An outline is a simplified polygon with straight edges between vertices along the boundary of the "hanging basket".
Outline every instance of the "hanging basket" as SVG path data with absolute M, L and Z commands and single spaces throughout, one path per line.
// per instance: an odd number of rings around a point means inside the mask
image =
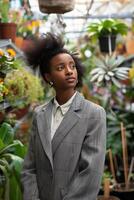
M 99 36 L 99 41 L 100 51 L 106 53 L 110 52 L 109 51 L 109 36 L 101 36 L 100 38 Z M 116 36 L 114 35 L 110 35 L 110 39 L 111 51 L 113 52 L 115 50 L 116 44 Z
M 39 4 L 40 11 L 44 13 L 55 13 L 62 14 L 66 12 L 72 11 L 74 8 L 74 4 L 75 4 L 74 0 L 38 0 Z

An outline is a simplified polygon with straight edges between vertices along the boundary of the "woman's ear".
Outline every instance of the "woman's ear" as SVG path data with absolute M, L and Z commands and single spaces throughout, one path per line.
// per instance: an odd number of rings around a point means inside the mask
M 45 73 L 44 75 L 44 79 L 49 83 L 51 82 L 50 74 L 49 73 Z

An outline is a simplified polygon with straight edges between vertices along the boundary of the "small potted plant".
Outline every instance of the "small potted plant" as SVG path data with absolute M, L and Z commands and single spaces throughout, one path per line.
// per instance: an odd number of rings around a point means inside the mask
M 16 23 L 15 23 L 11 21 L 11 17 L 9 16 L 10 14 L 10 1 L 8 0 L 0 0 L 0 39 L 10 39 L 14 42 L 15 41 L 16 33 L 17 26 Z
M 94 22 L 89 24 L 87 30 L 90 36 L 96 39 L 96 37 L 99 41 L 100 48 L 101 52 L 109 52 L 109 50 L 113 51 L 115 50 L 116 42 L 116 38 L 117 34 L 119 34 L 123 35 L 127 34 L 127 32 L 128 28 L 126 24 L 116 19 L 107 19 L 103 20 L 99 20 L 98 22 Z

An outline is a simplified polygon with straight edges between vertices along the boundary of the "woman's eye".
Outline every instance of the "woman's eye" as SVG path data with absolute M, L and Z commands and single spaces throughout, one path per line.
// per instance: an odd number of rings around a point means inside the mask
M 57 70 L 60 71 L 64 69 L 64 66 L 63 65 L 59 65 L 58 67 L 57 65 Z
M 74 69 L 75 68 L 75 64 L 73 63 L 71 63 L 70 66 L 71 69 Z

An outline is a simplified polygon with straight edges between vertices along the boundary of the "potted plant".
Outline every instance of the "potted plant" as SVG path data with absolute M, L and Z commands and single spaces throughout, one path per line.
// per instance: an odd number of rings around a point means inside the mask
M 23 67 L 19 67 L 18 69 L 10 72 L 6 77 L 4 82 L 6 87 L 8 88 L 8 94 L 6 95 L 6 99 L 13 108 L 14 108 L 12 112 L 14 112 L 18 117 L 16 118 L 20 118 L 23 114 L 24 109 L 25 111 L 25 108 L 29 107 L 30 104 L 39 102 L 39 101 L 43 99 L 44 95 L 44 89 L 39 78 L 38 77 L 34 75 L 25 68 Z M 20 111 L 18 110 L 21 109 Z M 23 110 L 22 109 L 23 107 Z
M 97 82 L 98 84 L 107 85 L 112 83 L 113 84 L 120 88 L 122 87 L 122 83 L 119 81 L 128 79 L 129 67 L 122 67 L 121 65 L 125 60 L 125 58 L 123 57 L 117 57 L 114 55 L 110 56 L 108 55 L 104 56 L 106 57 L 102 56 L 100 58 L 96 57 L 94 57 L 94 61 L 96 68 L 95 67 L 92 71 L 91 69 L 90 75 L 91 79 L 89 80 L 92 82 Z
M 114 51 L 115 49 L 116 42 L 116 38 L 117 34 L 125 35 L 127 32 L 128 28 L 126 24 L 116 19 L 106 19 L 104 20 L 99 20 L 98 22 L 94 22 L 89 24 L 87 30 L 90 36 L 96 39 L 96 37 L 99 41 L 100 48 L 101 52 L 105 52 Z
M 115 196 L 111 196 L 110 193 L 110 179 L 109 178 L 105 178 L 104 181 L 104 187 L 103 185 L 104 189 L 103 188 L 104 192 L 104 195 L 99 195 L 97 199 L 98 200 L 121 200 Z
M 133 171 L 134 163 L 134 158 L 133 156 L 132 161 L 129 168 L 128 152 L 127 145 L 126 132 L 126 128 L 125 128 L 123 123 L 122 122 L 120 123 L 121 129 L 121 133 L 122 149 L 122 156 L 124 177 L 124 183 L 115 181 L 115 183 L 112 188 L 112 194 L 116 195 L 117 196 L 123 200 L 128 200 L 133 198 L 134 194 L 134 180 L 130 180 L 130 175 Z
M 11 18 L 9 17 L 10 5 L 10 1 L 8 0 L 0 0 L 0 15 L 1 13 L 0 20 L 0 39 L 10 39 L 14 42 L 15 41 L 16 33 L 17 26 L 16 23 L 15 23 L 11 21 L 10 22 Z
M 28 45 L 32 45 L 32 40 L 38 37 L 39 37 L 39 30 L 42 22 L 43 21 L 39 20 L 34 19 L 36 20 L 30 19 L 32 20 L 23 17 L 18 24 L 17 29 L 17 34 L 16 32 L 17 38 L 16 36 L 15 42 L 16 46 L 17 46 L 24 51 L 25 51 L 26 48 L 30 46 Z

